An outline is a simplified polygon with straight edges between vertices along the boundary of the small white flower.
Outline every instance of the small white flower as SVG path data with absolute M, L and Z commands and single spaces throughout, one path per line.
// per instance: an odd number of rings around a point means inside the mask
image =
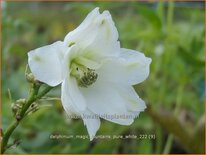
M 56 86 L 61 84 L 61 100 L 64 108 L 67 113 L 71 112 L 81 116 L 87 128 L 91 140 L 92 140 L 100 126 L 100 116 L 109 121 L 123 125 L 131 125 L 135 117 L 146 108 L 144 101 L 139 98 L 132 86 L 145 80 L 149 73 L 149 66 L 151 62 L 151 59 L 146 57 L 140 52 L 128 49 L 120 48 L 120 44 L 118 40 L 118 33 L 111 16 L 109 12 L 105 10 L 101 15 L 99 12 L 99 8 L 95 8 L 76 29 L 66 35 L 64 41 L 58 41 L 52 44 L 33 50 L 28 53 L 29 60 L 28 61 L 30 68 L 35 78 L 51 86 Z M 102 117 L 106 115 L 110 116 L 114 115 L 119 116 L 134 116 L 129 118 L 117 117 L 119 118 L 107 117 Z M 93 116 L 91 115 L 99 116 L 90 118 L 84 116 Z

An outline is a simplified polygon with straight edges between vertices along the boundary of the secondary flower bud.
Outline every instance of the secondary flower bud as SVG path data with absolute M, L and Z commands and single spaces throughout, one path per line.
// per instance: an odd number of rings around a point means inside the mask
M 15 102 L 20 105 L 24 105 L 26 103 L 26 99 L 19 99 Z
M 15 116 L 16 114 L 19 109 L 19 107 L 14 103 L 12 103 L 11 106 L 12 111 Z
M 33 83 L 37 82 L 36 81 L 36 80 L 32 73 L 28 73 L 27 75 L 26 73 L 26 78 L 28 82 Z
M 21 118 L 20 114 L 17 114 L 16 116 L 16 120 L 19 121 L 21 120 Z

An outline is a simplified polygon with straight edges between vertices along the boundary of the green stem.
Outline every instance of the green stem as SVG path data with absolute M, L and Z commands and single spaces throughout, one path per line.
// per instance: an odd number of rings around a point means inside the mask
M 1 154 L 2 154 L 6 151 L 8 142 L 10 137 L 15 129 L 19 124 L 24 117 L 26 116 L 25 114 L 26 112 L 29 108 L 31 104 L 45 95 L 54 87 L 47 86 L 43 91 L 38 94 L 38 93 L 40 86 L 41 85 L 32 84 L 32 88 L 29 96 L 19 115 L 19 119 L 17 119 L 13 122 L 12 123 L 8 128 L 4 134 L 1 145 Z
M 161 21 L 161 22 L 163 26 L 164 20 L 164 2 L 165 1 L 161 0 L 158 2 L 157 9 L 157 13 Z
M 13 133 L 14 129 L 18 126 L 19 122 L 20 121 L 16 121 L 12 122 L 12 123 L 8 128 L 5 133 L 2 140 L 1 147 L 1 154 L 3 154 L 5 152 L 8 142 L 9 139 L 11 134 Z
M 157 124 L 156 133 L 158 139 L 157 139 L 155 147 L 155 154 L 160 154 L 162 150 L 162 131 L 161 127 Z
M 174 136 L 171 134 L 169 134 L 164 148 L 163 153 L 164 154 L 169 154 L 169 153 L 171 149 Z
M 171 0 L 169 0 L 168 4 L 169 4 L 168 8 L 167 17 L 167 27 L 169 31 L 170 29 L 173 21 L 174 7 L 174 2 Z
M 27 110 L 30 106 L 36 99 L 36 94 L 37 96 L 40 86 L 40 85 L 33 84 L 31 91 L 31 92 L 27 101 L 27 102 L 23 107 L 20 113 L 20 119 L 23 118 Z
M 176 105 L 174 113 L 175 116 L 177 116 L 179 112 L 182 101 L 183 86 L 181 85 L 178 89 L 176 101 Z M 169 134 L 164 148 L 163 153 L 164 154 L 169 154 L 170 150 L 171 150 L 172 144 L 174 137 L 172 134 Z

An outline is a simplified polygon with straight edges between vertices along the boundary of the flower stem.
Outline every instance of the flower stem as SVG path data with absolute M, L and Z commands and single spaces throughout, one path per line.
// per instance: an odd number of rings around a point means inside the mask
M 172 0 L 168 0 L 170 1 L 167 3 L 169 3 L 167 15 L 167 26 L 168 30 L 170 30 L 172 25 L 174 12 L 174 2 Z
M 162 144 L 163 146 L 162 142 L 163 144 L 162 139 L 163 138 L 162 135 L 163 137 L 162 132 L 162 128 L 157 124 L 156 130 L 156 134 L 158 138 L 156 142 L 155 149 L 155 154 L 160 154 L 162 149 Z
M 183 86 L 181 86 L 183 85 L 179 86 L 177 93 L 178 93 L 177 96 L 176 101 L 176 105 L 174 113 L 174 114 L 176 117 L 179 113 L 180 108 L 182 101 Z M 174 137 L 174 135 L 170 133 L 168 136 L 165 146 L 163 152 L 163 154 L 169 154 L 171 149 Z
M 20 119 L 23 118 L 27 110 L 30 106 L 36 99 L 36 94 L 37 96 L 40 86 L 41 85 L 32 84 L 32 88 L 29 96 L 27 100 L 27 102 L 23 107 L 20 113 Z
M 169 134 L 164 148 L 163 153 L 164 154 L 169 154 L 171 149 L 174 137 L 172 134 Z
M 34 84 L 36 83 L 32 84 L 32 86 L 31 90 L 29 94 L 29 96 L 25 104 L 19 114 L 19 115 L 16 116 L 16 120 L 11 123 L 11 124 L 5 132 L 3 136 L 3 138 L 1 144 L 1 154 L 2 154 L 6 151 L 8 142 L 10 137 L 15 129 L 19 124 L 21 121 L 26 115 L 25 115 L 31 104 L 45 95 L 54 87 L 46 86 L 46 88 L 38 94 L 39 90 L 41 85 L 39 84 Z

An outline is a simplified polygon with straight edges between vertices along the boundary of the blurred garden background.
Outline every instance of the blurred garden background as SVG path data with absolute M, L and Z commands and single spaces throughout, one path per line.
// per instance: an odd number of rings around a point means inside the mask
M 153 3 L 145 2 L 98 2 L 5 2 L 1 3 L 2 11 L 2 23 L 1 44 L 2 66 L 1 70 L 2 86 L 2 106 L 2 127 L 4 131 L 14 119 L 11 109 L 11 103 L 18 99 L 27 97 L 29 89 L 29 85 L 25 78 L 24 74 L 27 63 L 27 53 L 31 50 L 63 39 L 66 34 L 77 27 L 91 10 L 96 7 L 100 7 L 100 11 L 109 10 L 112 16 L 119 33 L 122 47 L 139 50 L 143 52 L 147 56 L 152 58 L 151 70 L 148 79 L 142 83 L 134 87 L 139 95 L 148 105 L 146 112 L 141 113 L 138 119 L 130 126 L 123 126 L 102 120 L 100 129 L 96 135 L 155 135 L 154 140 L 147 137 L 136 139 L 103 139 L 99 138 L 95 139 L 91 142 L 87 139 L 72 139 L 65 138 L 51 139 L 51 135 L 88 135 L 82 120 L 78 119 L 68 119 L 59 100 L 51 101 L 40 101 L 42 108 L 23 120 L 12 136 L 10 143 L 14 141 L 20 141 L 19 145 L 11 147 L 6 153 L 19 153 L 23 154 L 38 153 L 143 153 L 204 153 L 205 139 L 204 131 L 205 129 L 205 76 L 204 72 L 205 60 L 205 53 L 204 38 L 205 34 L 204 15 L 204 2 L 157 2 Z M 48 96 L 60 97 L 60 87 L 57 87 L 48 94 Z

